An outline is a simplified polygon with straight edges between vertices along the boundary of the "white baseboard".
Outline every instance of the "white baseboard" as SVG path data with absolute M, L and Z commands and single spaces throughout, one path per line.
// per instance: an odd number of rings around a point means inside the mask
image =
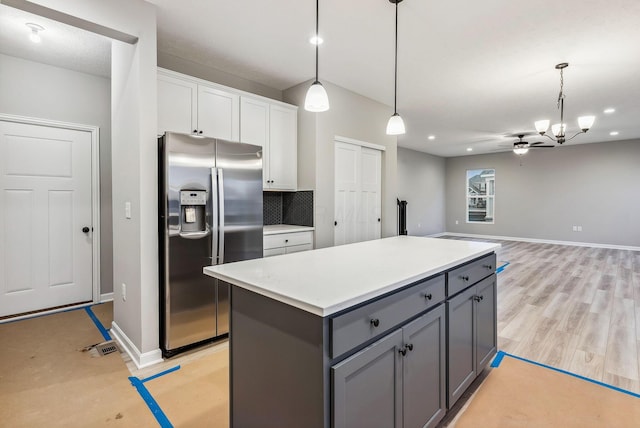
M 114 297 L 114 293 L 112 292 L 108 293 L 104 293 L 100 295 L 100 297 L 99 302 L 102 303 L 113 301 Z
M 110 332 L 112 336 L 124 350 L 125 350 L 136 366 L 139 369 L 153 365 L 163 361 L 161 350 L 157 349 L 149 352 L 141 353 L 135 345 L 114 321 L 111 327 Z
M 435 238 L 447 235 L 447 232 L 442 232 L 438 233 L 426 235 L 428 237 L 433 237 Z
M 548 240 L 531 238 L 515 237 L 503 236 L 485 235 L 449 232 L 445 232 L 437 235 L 441 236 L 447 236 L 466 237 L 484 239 L 491 239 L 511 241 L 515 241 L 561 245 L 600 248 L 637 251 L 640 251 L 640 247 L 616 245 L 611 244 L 589 243 L 584 242 L 568 241 Z M 436 235 L 429 235 L 435 237 Z

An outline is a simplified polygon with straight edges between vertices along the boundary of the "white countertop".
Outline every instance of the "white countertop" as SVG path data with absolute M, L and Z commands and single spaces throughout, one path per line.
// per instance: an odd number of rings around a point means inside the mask
M 280 224 L 275 225 L 267 225 L 263 226 L 263 235 L 271 235 L 276 234 L 298 232 L 313 231 L 314 227 L 294 225 Z
M 205 267 L 204 273 L 243 288 L 323 317 L 366 301 L 426 277 L 448 269 L 498 249 L 500 244 L 467 241 L 405 236 L 393 237 L 284 255 Z

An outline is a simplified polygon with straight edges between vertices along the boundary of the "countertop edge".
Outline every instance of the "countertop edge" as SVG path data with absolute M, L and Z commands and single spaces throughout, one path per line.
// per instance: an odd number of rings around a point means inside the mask
M 322 317 L 327 317 L 341 311 L 368 301 L 418 281 L 446 271 L 452 268 L 488 254 L 494 253 L 502 245 L 496 244 L 490 247 L 429 270 L 417 275 L 407 278 L 401 279 L 389 285 L 372 291 L 324 308 L 313 305 L 253 284 L 242 281 L 235 278 L 229 277 L 219 272 L 214 272 L 208 267 L 203 267 L 203 273 L 207 275 L 215 277 L 234 285 L 286 304 Z

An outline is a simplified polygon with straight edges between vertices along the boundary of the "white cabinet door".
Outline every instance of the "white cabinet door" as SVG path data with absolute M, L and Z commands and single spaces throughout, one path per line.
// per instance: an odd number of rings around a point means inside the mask
M 360 171 L 360 146 L 338 142 L 335 145 L 335 209 L 334 232 L 334 245 L 339 245 L 357 242 L 359 240 L 357 224 L 357 217 L 359 201 Z
M 239 97 L 238 95 L 215 88 L 202 85 L 198 85 L 198 131 L 202 131 L 205 136 L 233 141 L 239 141 Z
M 269 166 L 268 188 L 284 190 L 297 190 L 297 109 L 289 108 L 283 106 L 272 104 L 270 108 L 269 144 L 267 158 Z
M 381 234 L 381 151 L 359 145 L 335 141 L 335 210 L 334 233 L 334 245 L 339 245 L 380 238 Z
M 269 134 L 269 104 L 266 102 L 242 96 L 240 102 L 240 142 L 261 146 L 264 148 L 267 146 Z
M 361 209 L 358 215 L 359 231 L 362 240 L 380 239 L 381 235 L 381 151 L 365 147 L 361 147 L 361 182 L 360 205 Z
M 197 127 L 197 102 L 198 88 L 196 83 L 159 73 L 157 85 L 158 95 L 158 135 L 162 135 L 168 131 L 184 133 L 192 133 Z

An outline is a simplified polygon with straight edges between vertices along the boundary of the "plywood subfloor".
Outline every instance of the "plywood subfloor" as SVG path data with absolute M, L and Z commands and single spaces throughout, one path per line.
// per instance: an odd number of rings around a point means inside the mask
M 116 352 L 99 358 L 95 352 L 85 352 L 84 348 L 104 341 L 103 337 L 86 312 L 80 309 L 0 325 L 0 426 L 17 427 L 81 427 L 88 426 L 156 427 L 160 426 L 143 399 L 128 379 L 132 375 L 142 380 L 171 368 L 181 368 L 143 383 L 171 424 L 176 427 L 228 427 L 228 345 L 224 342 L 209 346 L 140 371 L 130 372 L 122 355 Z M 92 306 L 93 312 L 107 329 L 112 323 L 112 304 Z
M 458 428 L 529 427 L 543 428 L 560 427 L 566 428 L 635 427 L 640 426 L 640 399 L 564 373 L 506 356 L 502 361 L 499 367 L 492 370 L 477 391 L 466 409 L 451 426 Z

